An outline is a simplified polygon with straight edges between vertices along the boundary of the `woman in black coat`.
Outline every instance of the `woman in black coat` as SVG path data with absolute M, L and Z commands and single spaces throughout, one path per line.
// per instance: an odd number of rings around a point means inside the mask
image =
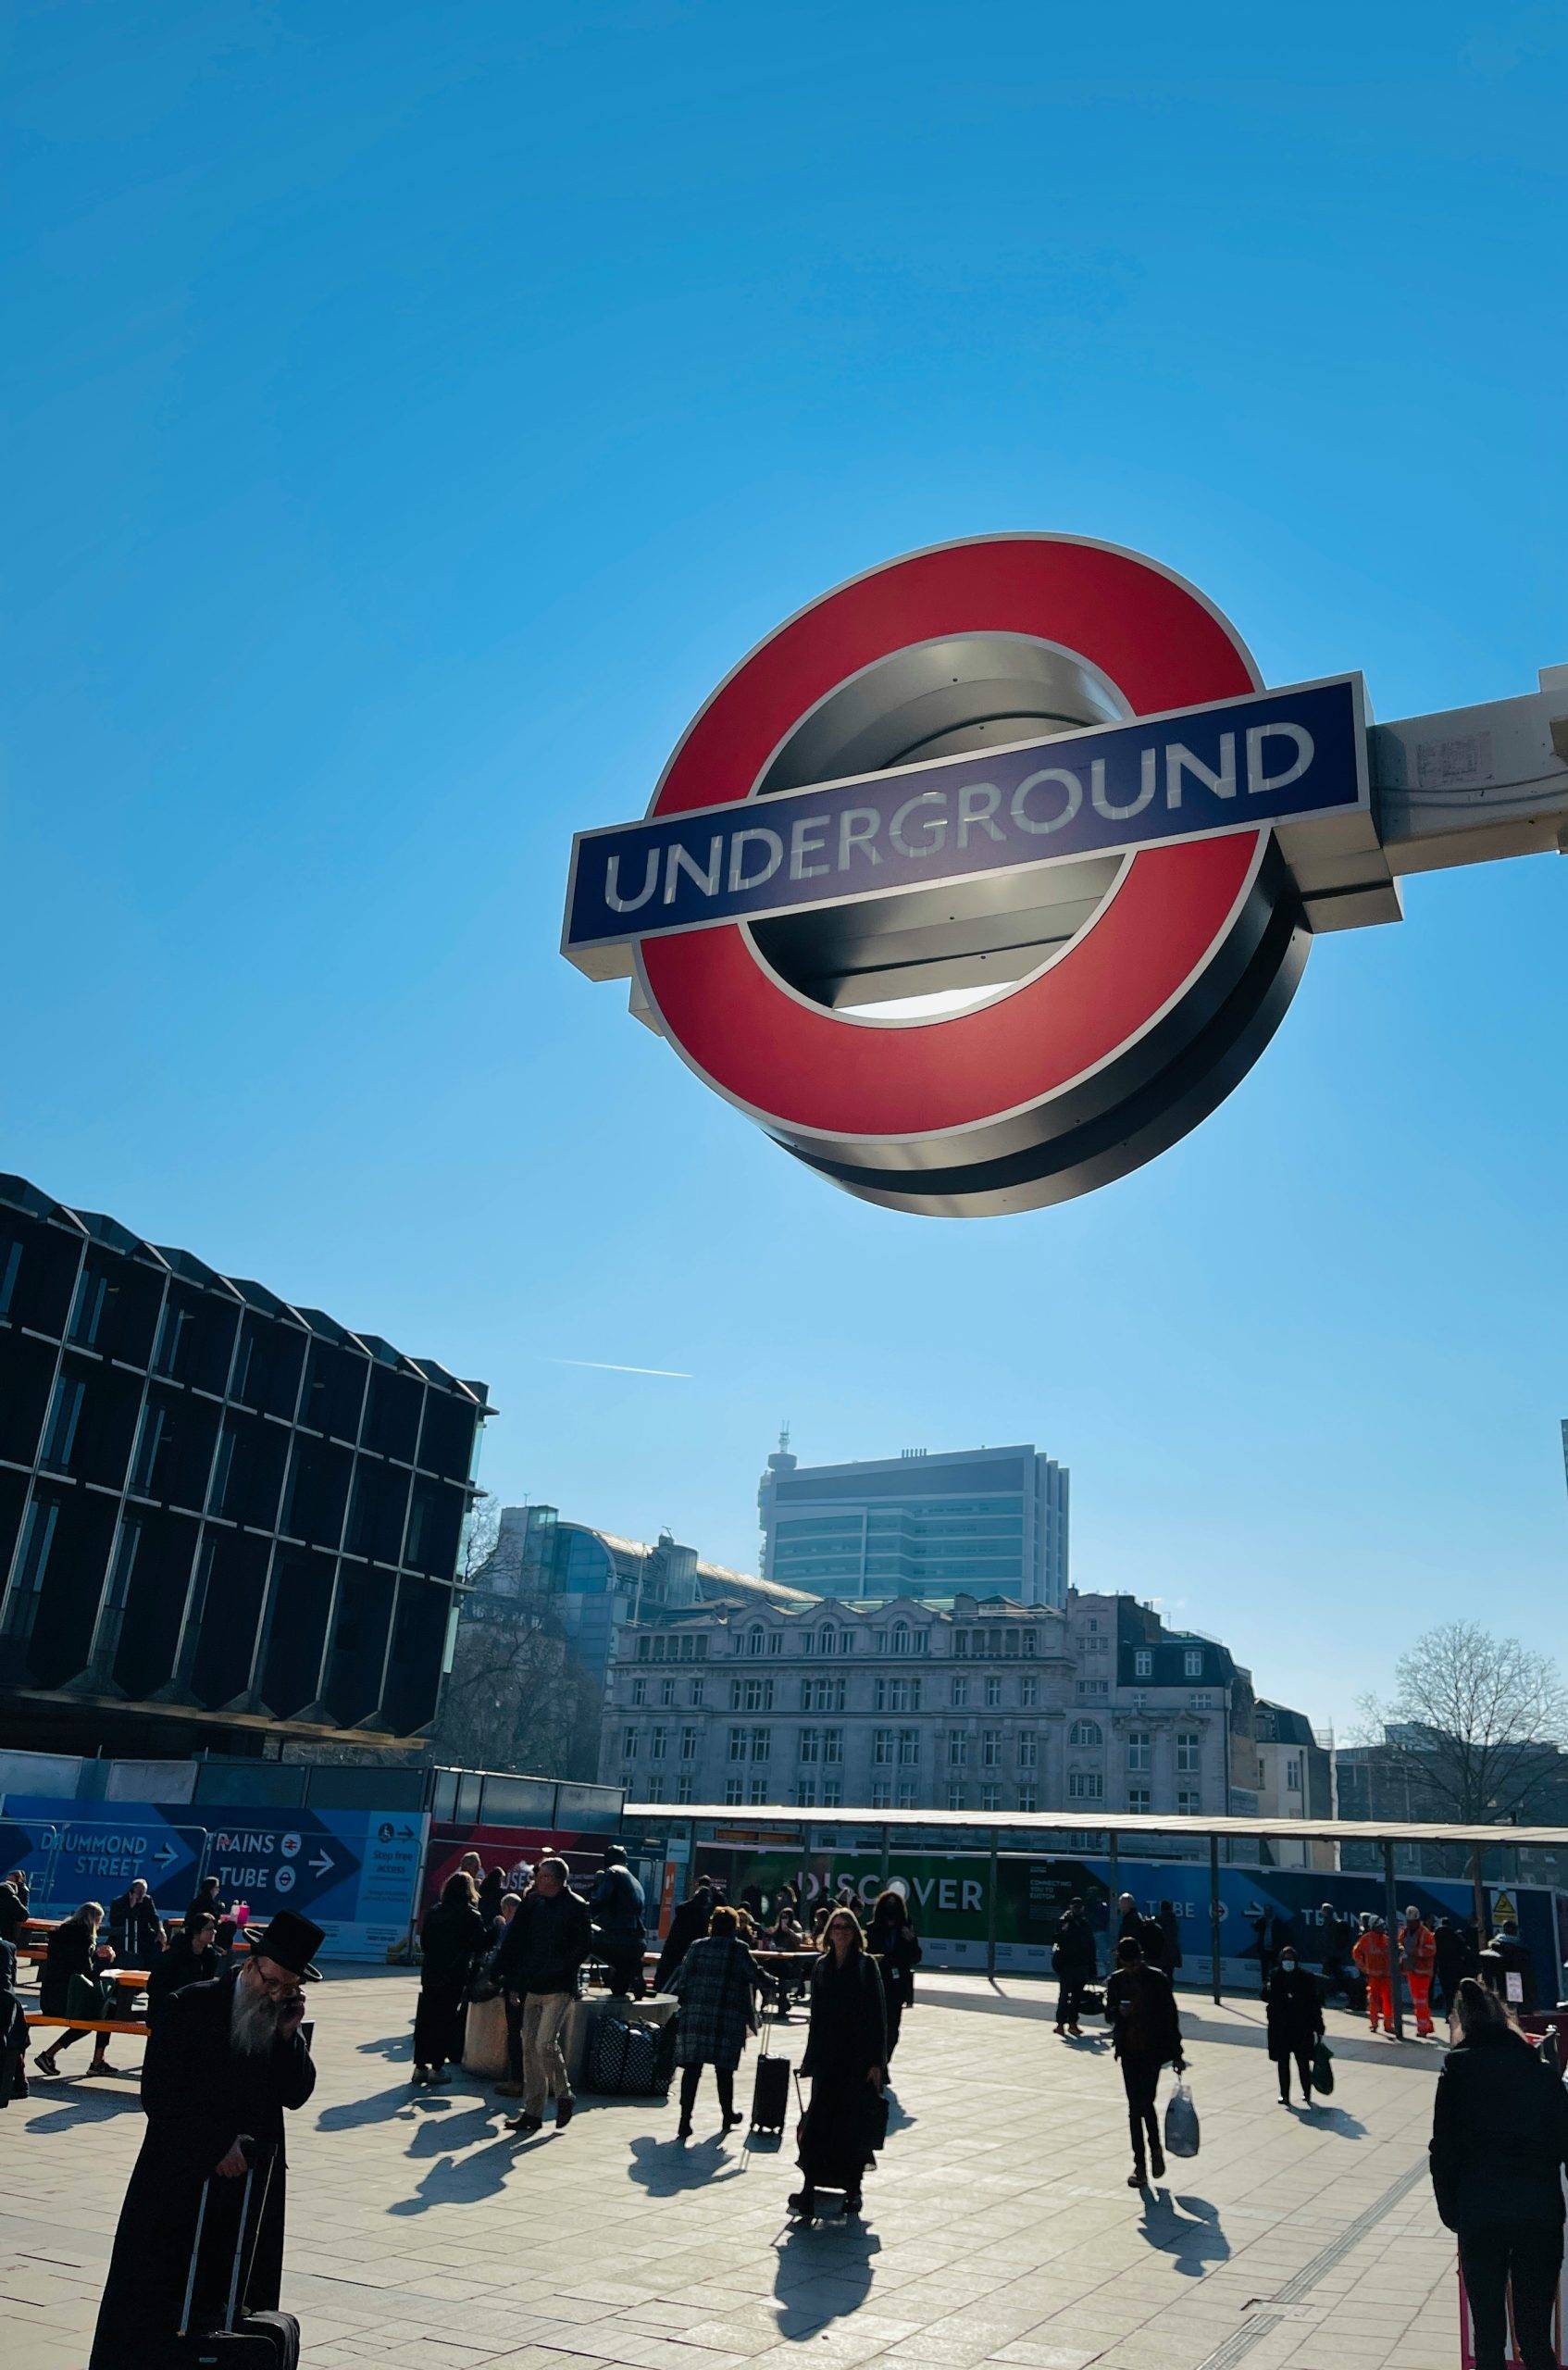
M 803 2187 L 788 2200 L 791 2212 L 807 2221 L 814 2215 L 818 2187 L 843 2190 L 846 2216 L 861 2211 L 863 2178 L 885 2136 L 886 2119 L 882 2100 L 887 2072 L 887 2021 L 883 1985 L 876 1965 L 865 1953 L 864 1936 L 854 1913 L 837 1907 L 826 1923 L 824 1953 L 811 1977 L 809 2037 L 800 2071 L 812 2081 L 812 2097 L 797 2130 Z
M 488 1943 L 488 1927 L 477 1906 L 477 1890 L 470 1876 L 459 1871 L 446 1878 L 438 1904 L 427 1913 L 421 1926 L 421 1989 L 415 2021 L 413 2081 L 418 2084 L 441 2080 L 448 2062 L 462 2062 L 466 2000 L 477 1960 Z
M 100 1954 L 97 1938 L 104 1915 L 103 1905 L 90 1901 L 49 1934 L 40 1981 L 40 2009 L 46 2015 L 68 2014 L 68 1997 L 72 1976 L 96 1977 L 114 1955 L 106 1946 Z M 90 2029 L 86 2026 L 72 2026 L 36 2058 L 35 2071 L 52 2076 L 58 2072 L 58 2051 L 71 2046 Z M 93 2075 L 116 2073 L 107 2057 L 107 2034 L 94 2034 L 94 2052 L 88 2071 Z
M 182 1924 L 167 1948 L 157 1957 L 149 1971 L 147 1986 L 148 2025 L 157 2024 L 174 1992 L 192 1984 L 212 1980 L 218 1975 L 224 1964 L 216 1946 L 216 1920 L 209 1913 L 193 1918 L 188 1927 Z
M 219 1925 L 223 1922 L 226 1915 L 226 1906 L 220 1897 L 220 1880 L 216 1875 L 203 1877 L 194 1896 L 188 1906 L 182 1921 L 188 1932 L 196 1917 L 211 1915 Z
M 1320 1989 L 1314 1974 L 1299 1963 L 1294 1945 L 1288 1945 L 1281 1952 L 1269 1979 L 1266 2001 L 1268 2054 L 1276 2065 L 1281 2103 L 1290 2104 L 1290 2068 L 1293 2060 L 1300 2078 L 1304 2104 L 1311 2108 L 1313 2061 L 1316 2043 L 1325 2032 Z
M 914 2002 L 915 1969 L 923 1962 L 923 1952 L 912 1923 L 904 1895 L 890 1886 L 877 1897 L 865 1935 L 865 1947 L 877 1960 L 882 1978 L 887 2019 L 886 2058 L 890 2061 L 898 2042 L 903 2011 Z
M 1510 2024 L 1503 2005 L 1473 1977 L 1458 1984 L 1454 2006 L 1462 2037 L 1446 2057 L 1437 2089 L 1429 2160 L 1440 2219 L 1458 2236 L 1461 2267 L 1471 2307 L 1476 2370 L 1504 2370 L 1510 2290 L 1519 2357 L 1525 2370 L 1555 2370 L 1557 2356 L 1551 2334 L 1552 2305 L 1562 2262 L 1564 2214 L 1561 2176 L 1568 2163 L 1568 2095 L 1561 2079 Z
M 654 1992 L 667 1992 L 669 1979 L 693 1942 L 707 1934 L 716 1899 L 712 1889 L 704 1883 L 698 1886 L 687 1901 L 676 1906 L 655 1971 Z

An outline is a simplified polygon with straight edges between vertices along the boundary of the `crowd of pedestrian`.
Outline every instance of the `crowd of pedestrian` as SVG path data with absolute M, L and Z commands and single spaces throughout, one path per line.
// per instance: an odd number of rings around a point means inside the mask
M 860 2212 L 862 2183 L 885 2134 L 890 2065 L 923 1955 L 903 1890 L 889 1886 L 877 1898 L 863 1930 L 859 1898 L 847 1884 L 815 1908 L 808 1935 L 794 1886 L 782 1884 L 769 1907 L 758 1887 L 749 1885 L 732 1903 L 723 1878 L 701 1875 L 673 1912 L 654 1972 L 653 1989 L 677 2002 L 672 2060 L 678 2072 L 677 2140 L 691 2139 L 704 2066 L 713 2072 L 723 2134 L 744 2119 L 735 2102 L 735 2079 L 747 2043 L 804 1991 L 810 2021 L 799 2076 L 812 2087 L 796 2123 L 803 2184 L 790 2211 L 812 2219 L 820 2189 L 843 2191 L 846 2212 Z M 508 1891 L 468 1853 L 446 1878 L 420 1927 L 420 1987 L 415 2019 L 414 2083 L 441 2083 L 464 2056 L 467 2014 L 474 2002 L 499 1998 L 504 2005 L 508 2070 L 496 2093 L 523 2102 L 506 2128 L 526 2139 L 541 2130 L 552 2101 L 556 2129 L 568 2126 L 576 2107 L 563 2035 L 586 1963 L 599 1961 L 612 1999 L 638 1998 L 644 1989 L 646 1896 L 621 1847 L 611 1845 L 584 1898 L 572 1888 L 567 1863 L 551 1854 L 519 1875 L 523 1890 Z
M 120 2370 L 170 2333 L 198 2199 L 267 2166 L 250 2302 L 277 2301 L 286 2203 L 282 2117 L 307 2098 L 316 2077 L 302 2029 L 303 1990 L 322 1930 L 284 1912 L 236 1952 L 237 1924 L 214 1881 L 202 1888 L 171 1935 L 139 1881 L 108 1904 L 88 1902 L 49 1931 L 39 1990 L 44 2014 L 73 2019 L 34 2064 L 46 2075 L 90 2027 L 77 1986 L 132 1960 L 146 1969 L 149 2034 L 142 2096 L 149 2121 L 117 2234 L 91 2370 Z M 1310 1961 L 1289 1919 L 1272 1910 L 1253 1919 L 1270 2059 L 1286 2108 L 1329 2086 L 1325 2004 L 1338 1990 L 1363 2003 L 1372 2033 L 1391 2028 L 1393 1987 L 1407 1988 L 1419 2037 L 1436 2033 L 1435 2007 L 1450 2015 L 1454 2036 L 1437 2085 L 1430 2155 L 1441 2218 L 1455 2232 L 1474 2319 L 1476 2370 L 1500 2370 L 1510 2310 L 1523 2370 L 1552 2364 L 1549 2314 L 1562 2260 L 1568 2110 L 1562 2081 L 1518 2028 L 1535 1981 L 1515 1922 L 1506 1917 L 1484 1947 L 1457 1922 L 1429 1922 L 1412 1902 L 1392 1933 L 1371 1913 L 1352 1925 L 1325 1903 Z M 887 2136 L 890 2064 L 923 1955 L 903 1886 L 884 1887 L 866 1917 L 849 1886 L 815 1905 L 808 1939 L 798 1894 L 784 1885 L 769 1907 L 754 1886 L 730 1902 L 722 1878 L 703 1875 L 676 1909 L 658 1962 L 656 1988 L 674 1998 L 678 2144 L 692 2139 L 704 2067 L 713 2070 L 722 2135 L 742 2123 L 735 2082 L 747 2047 L 790 1996 L 797 1971 L 772 1965 L 781 1952 L 799 1963 L 810 2007 L 793 2138 L 801 2180 L 789 2210 L 810 2222 L 831 2193 L 852 2216 Z M 472 1853 L 447 1877 L 422 1923 L 414 2081 L 441 2082 L 463 2060 L 468 2009 L 480 1999 L 505 2003 L 507 2079 L 497 2089 L 522 2102 L 507 2129 L 525 2138 L 541 2131 L 551 2101 L 557 2129 L 570 2125 L 575 2104 L 563 2036 L 586 1963 L 598 1958 L 614 1999 L 642 1992 L 647 1900 L 620 1847 L 611 1845 L 583 1897 L 561 1857 L 486 1872 Z M 1168 1899 L 1150 1908 L 1123 1892 L 1106 1922 L 1112 1962 L 1101 1991 L 1097 1932 L 1083 1897 L 1071 1897 L 1055 1928 L 1056 2034 L 1082 2042 L 1089 2017 L 1108 2031 L 1126 2104 L 1132 2189 L 1166 2177 L 1159 2085 L 1167 2067 L 1183 2076 L 1187 2054 L 1174 1980 L 1182 1965 L 1180 1917 Z M 14 1874 L 1 1885 L 0 2108 L 27 2092 L 28 2027 L 16 1989 L 17 1942 L 26 1925 L 26 1893 Z M 235 2233 L 234 2211 L 219 2203 L 200 2285 L 210 2293 Z M 111 2072 L 99 2032 L 90 2070 Z
M 1519 2035 L 1510 2013 L 1530 2013 L 1535 2002 L 1534 1964 L 1512 1917 L 1504 1917 L 1485 1948 L 1477 1944 L 1476 1929 L 1443 1916 L 1429 1925 L 1417 1903 L 1408 1905 L 1392 1937 L 1381 1916 L 1364 1912 L 1353 1925 L 1325 1902 L 1315 1924 L 1315 1968 L 1299 1941 L 1292 1920 L 1273 1907 L 1256 1910 L 1251 1919 L 1265 2013 L 1267 2054 L 1277 2077 L 1280 2103 L 1291 2107 L 1293 2077 L 1306 2110 L 1333 2083 L 1324 2007 L 1337 1993 L 1367 2018 L 1372 2034 L 1394 2034 L 1394 1987 L 1401 1983 L 1408 1992 L 1418 2039 L 1436 2036 L 1435 2008 L 1456 2019 L 1465 2001 L 1484 1997 L 1495 2004 L 1491 2028 Z M 1151 1912 L 1123 1891 L 1110 1916 L 1112 1968 L 1101 1992 L 1098 1940 L 1083 1898 L 1072 1896 L 1057 1924 L 1052 1960 L 1057 1981 L 1054 2032 L 1068 2040 L 1093 2040 L 1080 2020 L 1102 2010 L 1126 2089 L 1134 2162 L 1129 2186 L 1160 2177 L 1164 2165 L 1154 2108 L 1161 2069 L 1184 2065 L 1174 1979 L 1182 1964 L 1179 1917 L 1168 1900 Z

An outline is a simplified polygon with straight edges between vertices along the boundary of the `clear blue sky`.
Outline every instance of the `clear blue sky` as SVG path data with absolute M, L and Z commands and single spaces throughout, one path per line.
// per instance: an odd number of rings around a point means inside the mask
M 1568 164 L 1562 11 L 1446 6 L 1063 10 L 1032 5 L 334 5 L 128 0 L 94 10 L 31 4 L 9 16 L 8 624 L 0 1166 L 492 1383 L 486 1480 L 591 1520 L 753 1561 L 755 1476 L 784 1415 L 808 1459 L 1033 1438 L 1072 1466 L 1076 1578 L 1163 1598 L 1237 1647 L 1265 1689 L 1341 1722 L 1415 1627 L 1462 1613 L 1553 1642 L 1562 1635 L 1568 1516 L 1556 1423 L 1568 1407 L 1564 1216 L 1568 866 L 1547 858 L 1413 883 L 1403 926 L 1325 940 L 1272 1051 L 1214 1119 L 1137 1177 L 1053 1213 L 958 1225 L 903 1218 L 843 1199 L 776 1150 L 554 952 L 570 830 L 638 812 L 688 715 L 760 633 L 840 577 L 923 543 L 1001 528 L 1055 528 L 1134 544 L 1188 574 L 1232 615 L 1276 681 L 1362 667 L 1383 716 L 1533 690 L 1537 666 L 1568 658 Z M 683 1381 L 597 1372 L 563 1358 L 683 1369 Z

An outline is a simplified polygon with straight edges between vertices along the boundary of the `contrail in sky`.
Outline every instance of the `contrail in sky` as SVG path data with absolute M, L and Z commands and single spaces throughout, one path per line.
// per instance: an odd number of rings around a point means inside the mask
M 575 1367 L 668 1378 L 689 1379 L 694 1378 L 692 1375 L 682 1370 L 656 1369 L 644 1366 L 565 1357 L 553 1357 L 546 1361 Z

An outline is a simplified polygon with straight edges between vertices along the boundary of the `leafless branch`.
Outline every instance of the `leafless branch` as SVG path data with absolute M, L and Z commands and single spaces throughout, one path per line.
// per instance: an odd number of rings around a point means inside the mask
M 1452 1622 L 1419 1638 L 1396 1667 L 1394 1691 L 1386 1702 L 1368 1697 L 1359 1708 L 1363 1731 L 1382 1749 L 1387 1769 L 1406 1780 L 1415 1815 L 1454 1824 L 1487 1826 L 1531 1818 L 1560 1800 L 1563 1783 L 1561 1747 L 1568 1729 L 1568 1691 L 1551 1657 L 1533 1652 L 1512 1638 L 1495 1638 L 1474 1624 Z

